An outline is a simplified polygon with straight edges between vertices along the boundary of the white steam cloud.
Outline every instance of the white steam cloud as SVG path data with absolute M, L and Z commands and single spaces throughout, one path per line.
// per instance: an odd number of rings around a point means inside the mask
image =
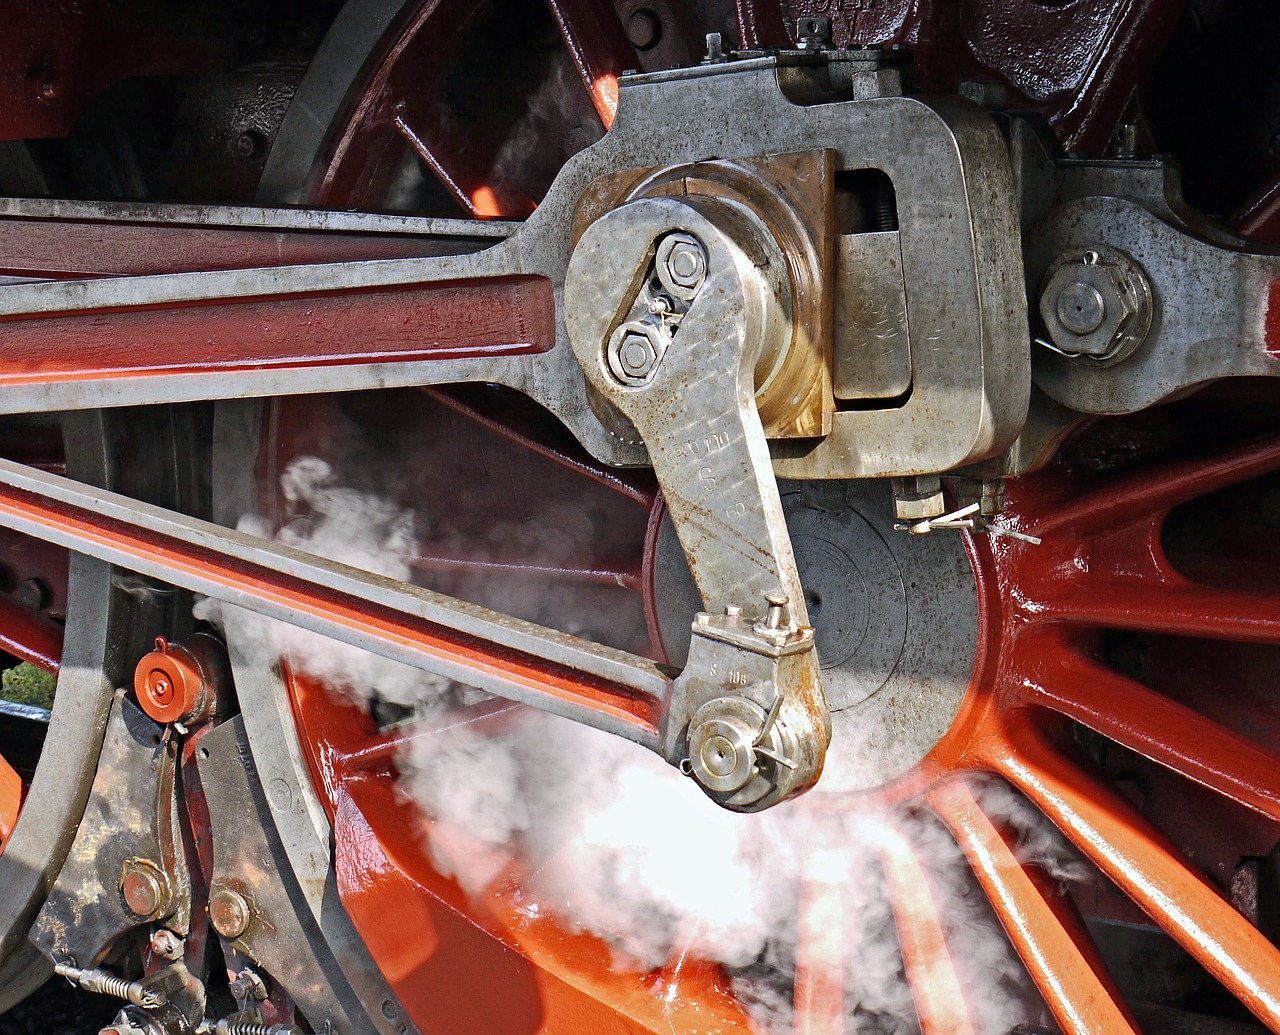
M 348 696 L 413 706 L 422 721 L 400 760 L 402 789 L 424 809 L 423 843 L 437 869 L 477 895 L 517 860 L 525 877 L 520 893 L 526 906 L 555 914 L 566 927 L 598 935 L 614 948 L 616 967 L 640 971 L 697 959 L 716 960 L 729 968 L 739 998 L 764 1032 L 791 1033 L 793 985 L 805 899 L 819 893 L 829 915 L 818 918 L 818 929 L 843 961 L 845 1031 L 851 1033 L 911 1033 L 919 1030 L 910 986 L 904 974 L 896 921 L 884 887 L 883 839 L 890 826 L 907 837 L 927 867 L 949 946 L 966 984 L 978 1031 L 1000 1033 L 1040 1018 L 1041 1005 L 950 834 L 930 815 L 849 810 L 817 793 L 757 815 L 741 816 L 716 807 L 684 776 L 635 744 L 530 709 L 500 708 L 496 716 L 476 721 L 458 702 L 468 700 L 449 682 L 279 624 L 262 621 L 257 649 L 265 664 L 279 657 Z M 274 534 L 282 542 L 393 578 L 409 581 L 417 545 L 413 515 L 385 499 L 336 486 L 330 465 L 311 457 L 294 460 L 282 477 L 283 493 L 297 515 Z M 1003 784 L 992 782 L 977 787 L 983 809 L 1017 834 L 1019 855 L 1063 882 L 1081 878 L 1081 864 L 1041 815 Z M 267 534 L 260 520 L 246 517 L 240 527 Z M 216 609 L 205 603 L 200 614 L 216 621 Z

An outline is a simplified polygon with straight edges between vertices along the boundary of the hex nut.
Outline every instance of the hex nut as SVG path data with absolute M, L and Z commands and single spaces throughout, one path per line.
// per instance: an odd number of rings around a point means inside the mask
M 641 321 L 633 321 L 621 325 L 611 336 L 606 351 L 606 365 L 611 376 L 621 384 L 634 387 L 647 383 L 665 352 L 667 341 L 658 326 Z
M 1053 349 L 1069 357 L 1085 357 L 1094 362 L 1107 365 L 1119 362 L 1134 352 L 1148 336 L 1153 316 L 1153 298 L 1149 280 L 1139 264 L 1122 250 L 1103 245 L 1096 245 L 1083 250 L 1063 253 L 1046 274 L 1039 307 Z
M 935 475 L 894 478 L 891 482 L 895 505 L 895 515 L 898 521 L 915 522 L 944 515 L 946 508 L 940 478 Z
M 658 242 L 655 258 L 655 267 L 658 278 L 664 289 L 674 297 L 684 301 L 692 301 L 705 281 L 707 273 L 707 254 L 701 242 L 691 234 L 673 231 Z

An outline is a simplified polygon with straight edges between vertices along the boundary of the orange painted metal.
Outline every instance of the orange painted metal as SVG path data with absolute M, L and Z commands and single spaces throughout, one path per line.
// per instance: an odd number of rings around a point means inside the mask
M 1069 1033 L 1137 1030 L 1073 905 L 1034 868 L 1020 863 L 1002 832 L 955 776 L 973 771 L 1001 775 L 1021 791 L 1138 905 L 1271 1026 L 1279 1024 L 1280 955 L 1177 852 L 1127 805 L 1058 747 L 1066 718 L 1074 719 L 1271 817 L 1274 812 L 1276 760 L 1271 752 L 1176 701 L 1134 683 L 1090 659 L 1083 636 L 1114 619 L 1092 599 L 1111 592 L 1119 575 L 1159 596 L 1170 584 L 1215 606 L 1236 606 L 1241 598 L 1192 583 L 1172 570 L 1160 546 L 1160 529 L 1171 506 L 1280 466 L 1280 443 L 1269 440 L 1140 476 L 1097 480 L 1097 485 L 1078 489 L 1056 469 L 1014 482 L 1002 522 L 1044 536 L 1041 547 L 997 537 L 970 537 L 969 546 L 980 599 L 980 637 L 970 691 L 954 726 L 915 773 L 870 797 L 845 797 L 827 807 L 853 811 L 895 803 L 931 809 L 949 825 L 1010 938 L 1059 1023 Z M 344 903 L 375 945 L 408 894 L 446 895 L 417 846 L 395 831 L 409 821 L 389 791 L 397 746 L 382 734 L 342 741 L 341 729 L 363 721 L 353 709 L 295 681 L 295 717 L 319 786 L 334 809 L 339 858 L 372 858 L 374 845 L 387 860 L 379 878 L 342 883 Z M 971 1031 L 974 1023 L 962 976 L 950 955 L 926 859 L 899 832 L 884 833 L 885 877 L 895 911 L 906 969 L 924 1031 Z M 816 875 L 804 887 L 797 921 L 796 1032 L 839 1033 L 846 1030 L 843 971 L 857 960 L 840 891 Z M 483 904 L 460 901 L 457 906 L 520 958 L 494 957 L 494 973 L 520 975 L 532 963 L 531 987 L 542 988 L 547 972 L 567 981 L 577 969 L 578 1011 L 594 1017 L 600 1003 L 633 1003 L 634 987 L 602 961 L 572 953 L 573 938 L 510 938 L 510 928 L 478 919 L 519 910 L 519 882 L 515 877 Z M 391 946 L 383 968 L 407 974 L 422 962 L 399 963 Z M 1047 605 L 1075 592 L 1083 604 L 1071 614 Z M 1265 639 L 1238 622 L 1225 635 L 1248 640 Z M 713 1003 L 728 995 L 722 983 L 708 985 Z M 742 1018 L 716 1031 L 747 1031 Z M 694 994 L 686 984 L 681 995 L 692 1006 Z M 544 1019 L 540 1032 L 563 1030 Z M 477 721 L 502 723 L 500 713 Z
M 56 675 L 59 669 L 63 642 L 63 629 L 61 625 L 40 614 L 31 611 L 7 594 L 0 594 L 0 650 L 46 671 Z
M 1025 684 L 1029 699 L 1064 715 L 1206 787 L 1280 822 L 1280 759 L 1275 753 L 1202 715 L 1190 707 L 1146 687 L 1084 656 L 1079 648 L 1052 633 L 1040 640 L 1036 652 L 1036 679 Z
M 225 677 L 209 637 L 197 635 L 191 642 L 191 646 L 169 642 L 163 637 L 157 638 L 155 650 L 143 656 L 135 667 L 134 686 L 137 699 L 144 712 L 156 721 L 164 724 L 180 721 L 187 724 L 203 722 L 212 716 L 217 705 L 219 684 Z
M 923 1035 L 974 1035 L 975 1028 L 961 978 L 958 974 L 944 935 L 942 913 L 929 877 L 928 867 L 905 836 L 890 825 L 882 830 L 882 850 L 885 880 L 897 925 L 903 959 Z
M 736 1032 L 750 1030 L 745 1014 L 724 985 L 719 969 L 692 959 L 649 973 L 617 969 L 610 947 L 594 937 L 570 933 L 523 896 L 520 865 L 499 855 L 478 864 L 496 866 L 500 874 L 491 889 L 471 897 L 452 880 L 436 873 L 423 849 L 423 815 L 399 793 L 394 778 L 396 757 L 406 748 L 405 733 L 378 733 L 364 710 L 339 699 L 315 682 L 290 673 L 295 723 L 334 828 L 338 892 L 383 972 L 415 1022 L 429 1035 L 491 1035 L 606 1031 L 622 1035 L 679 1032 Z M 472 728 L 500 730 L 508 702 L 490 702 L 472 716 Z M 468 844 L 466 830 L 450 830 L 446 835 Z M 430 726 L 418 726 L 411 736 L 431 738 Z
M 928 802 L 951 829 L 1011 941 L 1062 1030 L 1070 1035 L 1137 1032 L 1137 1026 L 1073 904 L 1046 878 L 1017 858 L 1004 833 L 984 812 L 973 792 L 962 780 L 948 780 L 929 792 Z
M 850 950 L 849 940 L 857 936 L 849 930 L 849 903 L 840 877 L 822 873 L 819 866 L 811 866 L 802 883 L 796 934 L 796 972 L 793 1002 L 795 1014 L 793 1035 L 840 1035 L 844 1032 L 847 1013 L 845 998 L 846 967 L 857 965 L 857 953 Z
M 1006 720 L 1007 743 L 989 742 L 988 764 L 1021 791 L 1065 833 L 1069 839 L 1161 927 L 1272 1030 L 1280 1031 L 1280 951 L 1242 916 L 1207 881 L 1184 861 L 1179 852 L 1126 801 L 1061 755 L 1027 714 L 1017 713 Z
M 510 683 L 552 695 L 573 705 L 585 704 L 634 729 L 639 741 L 655 739 L 661 717 L 656 703 L 624 685 L 548 663 L 505 646 L 460 633 L 417 616 L 378 605 L 353 594 L 330 588 L 321 588 L 259 562 L 229 559 L 159 533 L 105 518 L 90 509 L 39 498 L 11 486 L 0 487 L 0 512 L 36 519 L 52 534 L 110 550 L 126 565 L 131 560 L 165 564 L 180 585 L 191 575 L 304 614 L 312 614 L 383 641 L 411 646 L 416 652 L 463 663 L 475 671 L 494 674 Z
M 0 851 L 2 851 L 16 824 L 26 790 L 20 775 L 0 756 Z

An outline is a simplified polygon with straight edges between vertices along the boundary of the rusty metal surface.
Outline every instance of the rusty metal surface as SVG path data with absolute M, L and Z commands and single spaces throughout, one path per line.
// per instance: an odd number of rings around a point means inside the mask
M 832 321 L 831 288 L 835 211 L 834 152 L 817 151 L 724 161 L 699 162 L 692 165 L 627 170 L 603 177 L 592 184 L 574 211 L 573 232 L 575 244 L 591 223 L 625 202 L 643 197 L 703 197 L 743 204 L 756 213 L 780 244 L 789 275 L 792 304 L 790 341 L 779 368 L 774 352 L 760 355 L 754 371 L 757 407 L 768 438 L 814 437 L 830 432 L 833 403 L 831 383 Z
M 221 321 L 232 355 L 257 356 L 262 332 L 241 340 L 257 309 L 253 303 L 227 304 L 246 295 L 290 295 L 276 303 L 294 316 L 307 312 L 307 295 L 355 292 L 351 308 L 371 290 L 409 284 L 436 284 L 463 305 L 475 278 L 546 277 L 547 292 L 561 281 L 571 242 L 566 233 L 576 201 L 596 177 L 615 169 L 694 161 L 711 149 L 728 157 L 810 149 L 838 141 L 837 168 L 883 168 L 896 183 L 904 277 L 928 288 L 913 292 L 911 332 L 928 341 L 946 331 L 951 347 L 914 349 L 917 389 L 899 410 L 837 413 L 828 439 L 777 457 L 780 472 L 798 476 L 862 476 L 940 471 L 999 451 L 1015 437 L 1025 416 L 1027 387 L 1024 316 L 1011 183 L 1002 144 L 991 121 L 973 106 L 894 98 L 796 108 L 779 90 L 773 60 L 761 58 L 717 69 L 632 77 L 623 88 L 618 125 L 604 140 L 567 163 L 551 195 L 515 237 L 471 257 L 369 261 L 364 263 L 8 287 L 0 300 L 11 327 L 48 351 L 49 320 L 67 320 L 59 339 L 78 327 L 82 354 L 59 352 L 62 384 L 9 385 L 10 408 L 89 405 L 85 385 L 102 382 L 120 360 L 96 358 L 115 322 L 138 323 L 129 334 L 164 334 L 168 348 L 191 359 L 207 352 L 210 322 Z M 637 462 L 639 450 L 609 434 L 591 416 L 556 313 L 556 345 L 531 359 L 505 355 L 503 359 L 463 359 L 410 363 L 360 363 L 333 343 L 340 366 L 309 371 L 297 359 L 323 351 L 310 339 L 272 341 L 267 354 L 284 368 L 250 374 L 229 368 L 166 379 L 157 374 L 112 377 L 113 398 L 118 402 L 473 380 L 496 381 L 528 392 L 562 418 L 595 455 L 613 462 Z M 512 305 L 490 329 L 497 337 L 528 343 L 529 306 Z M 655 121 L 698 128 L 697 137 L 651 136 L 646 129 Z M 338 320 L 336 328 L 319 321 L 319 330 L 344 342 L 353 321 Z M 968 387 L 962 393 L 946 389 L 947 406 L 934 396 L 957 378 Z M 88 381 L 72 375 L 87 368 L 99 372 Z
M 158 920 L 180 933 L 189 929 L 191 920 L 191 880 L 181 848 L 176 787 L 177 744 L 121 693 L 117 695 L 108 723 L 93 789 L 68 857 L 33 927 L 31 940 L 55 962 L 68 962 L 83 968 L 96 966 L 116 939 L 130 929 Z M 138 913 L 129 907 L 142 901 L 130 894 L 130 881 L 136 875 L 151 883 L 154 898 Z

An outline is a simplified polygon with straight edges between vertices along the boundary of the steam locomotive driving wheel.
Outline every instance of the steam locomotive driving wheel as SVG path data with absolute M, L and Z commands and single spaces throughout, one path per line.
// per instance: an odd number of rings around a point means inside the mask
M 264 164 L 253 208 L 10 201 L 5 230 L 17 244 L 0 301 L 13 359 L 0 361 L 0 407 L 12 417 L 0 473 L 0 519 L 49 597 L 13 594 L 2 634 L 12 656 L 62 671 L 39 766 L 0 764 L 1 995 L 7 1005 L 49 972 L 121 1002 L 115 1032 L 975 1032 L 1280 1031 L 1276 718 L 1280 326 L 1271 188 L 1228 226 L 1185 203 L 1172 159 L 1159 155 L 1161 50 L 1182 47 L 1178 6 L 990 1 L 953 14 L 920 5 L 550 3 L 501 5 L 350 0 L 317 44 L 280 123 L 244 152 Z M 89 229 L 119 243 L 92 268 L 68 261 Z

